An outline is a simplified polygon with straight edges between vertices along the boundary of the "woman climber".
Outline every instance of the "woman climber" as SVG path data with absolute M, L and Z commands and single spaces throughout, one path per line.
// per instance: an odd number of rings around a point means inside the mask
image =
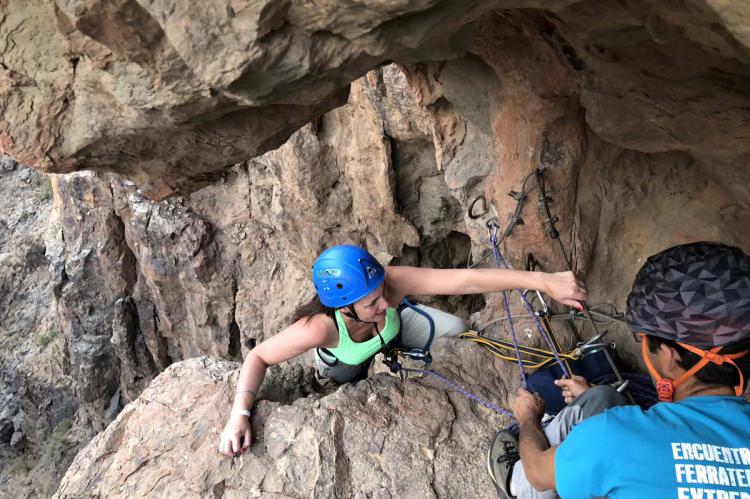
M 374 356 L 390 347 L 423 348 L 430 338 L 430 324 L 424 315 L 429 315 L 434 325 L 434 338 L 458 335 L 467 329 L 465 322 L 456 316 L 422 305 L 401 310 L 396 309 L 408 295 L 456 295 L 477 294 L 515 289 L 541 290 L 560 303 L 580 309 L 588 291 L 572 272 L 549 273 L 494 269 L 431 269 L 402 266 L 383 267 L 372 255 L 362 248 L 354 246 L 334 246 L 321 253 L 312 267 L 313 283 L 317 293 L 311 302 L 296 311 L 292 325 L 254 347 L 244 360 L 239 376 L 231 413 L 220 438 L 219 451 L 228 456 L 244 453 L 251 444 L 250 410 L 268 367 L 290 359 L 314 349 L 316 363 L 320 375 L 341 383 L 363 378 Z

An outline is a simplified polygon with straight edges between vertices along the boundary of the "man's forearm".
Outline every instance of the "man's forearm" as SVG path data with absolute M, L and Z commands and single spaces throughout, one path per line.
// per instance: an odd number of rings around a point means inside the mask
M 519 432 L 519 451 L 527 479 L 534 488 L 539 491 L 553 489 L 555 485 L 554 478 L 554 448 L 552 450 L 539 420 L 527 420 L 520 423 Z

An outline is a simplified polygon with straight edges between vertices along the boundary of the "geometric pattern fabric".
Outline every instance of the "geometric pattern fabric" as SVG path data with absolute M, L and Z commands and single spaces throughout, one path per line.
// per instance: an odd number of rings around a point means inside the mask
M 737 248 L 710 242 L 699 242 L 672 247 L 649 258 L 637 274 L 626 304 L 626 321 L 633 332 L 640 332 L 696 346 L 704 349 L 736 342 L 750 337 L 750 257 Z

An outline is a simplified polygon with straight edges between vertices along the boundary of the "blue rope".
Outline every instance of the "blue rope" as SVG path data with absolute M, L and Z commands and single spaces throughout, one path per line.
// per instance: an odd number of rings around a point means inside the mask
M 533 318 L 540 334 L 545 341 L 550 351 L 566 377 L 570 378 L 571 374 L 564 362 L 560 358 L 557 352 L 540 321 L 539 318 L 522 292 L 519 292 L 522 301 L 528 314 Z M 490 234 L 490 240 L 497 267 L 502 267 L 510 270 L 510 266 L 497 247 L 497 239 L 496 234 Z M 503 293 L 505 297 L 506 313 L 513 338 L 514 345 L 520 365 L 520 353 L 517 347 L 518 344 L 516 339 L 512 321 L 506 292 Z M 524 387 L 526 386 L 525 381 L 525 374 L 521 366 L 521 374 L 524 381 Z
M 508 292 L 503 290 L 503 299 L 506 316 L 510 331 L 516 357 L 519 368 L 522 385 L 525 389 L 527 386 L 527 379 L 523 365 L 523 363 L 515 329 L 510 309 Z M 492 233 L 490 236 L 490 240 L 497 268 L 501 266 L 501 261 L 504 261 L 497 247 L 497 239 L 496 234 Z
M 403 372 L 421 374 L 428 374 L 433 376 L 463 395 L 472 400 L 498 413 L 515 420 L 513 413 L 470 392 L 452 381 L 448 378 L 434 371 L 421 369 L 407 368 L 397 364 L 395 367 L 396 372 Z

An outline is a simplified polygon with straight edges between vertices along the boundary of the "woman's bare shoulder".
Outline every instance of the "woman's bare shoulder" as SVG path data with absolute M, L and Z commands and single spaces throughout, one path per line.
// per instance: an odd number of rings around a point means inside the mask
M 301 318 L 290 327 L 294 329 L 314 340 L 320 346 L 324 346 L 334 340 L 338 341 L 338 329 L 334 320 L 329 316 L 322 313 L 310 316 Z

